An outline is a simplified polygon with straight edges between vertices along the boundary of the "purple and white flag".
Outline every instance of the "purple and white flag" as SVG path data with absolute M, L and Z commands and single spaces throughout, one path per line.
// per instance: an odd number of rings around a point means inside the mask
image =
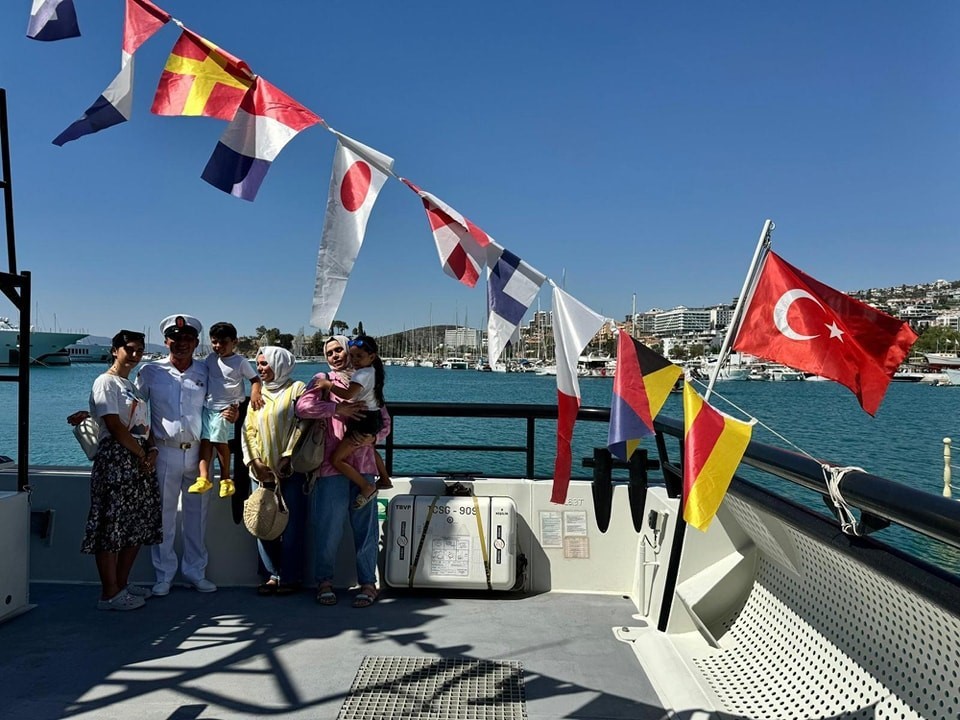
M 54 41 L 80 36 L 80 32 L 73 0 L 33 0 L 26 37 L 42 41 Z
M 304 129 L 323 121 L 320 117 L 262 78 L 258 77 L 245 94 L 235 115 L 221 137 L 201 176 L 203 180 L 231 195 L 250 201 L 254 200 L 272 162 L 289 141 Z
M 496 363 L 507 344 L 515 334 L 525 314 L 538 294 L 541 286 L 546 279 L 544 275 L 509 251 L 491 242 L 487 249 L 488 256 L 487 261 L 488 273 L 487 286 L 489 311 L 488 324 L 488 362 L 492 366 Z
M 323 331 L 329 329 L 340 306 L 348 279 L 362 245 L 368 220 L 379 193 L 392 170 L 394 159 L 335 131 L 338 138 L 318 259 L 311 318 L 311 325 Z

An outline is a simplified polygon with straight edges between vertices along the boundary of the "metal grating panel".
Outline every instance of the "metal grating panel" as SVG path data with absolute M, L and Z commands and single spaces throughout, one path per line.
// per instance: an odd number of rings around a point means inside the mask
M 515 662 L 491 661 L 467 658 L 405 657 L 368 656 L 363 659 L 351 689 L 340 710 L 337 720 L 526 720 L 522 664 Z
M 728 625 L 727 650 L 694 659 L 696 665 L 726 710 L 742 718 L 781 718 L 785 720 L 814 718 L 955 720 L 960 714 L 960 623 L 956 618 L 901 586 L 884 579 L 849 558 L 786 527 L 787 538 L 798 550 L 800 578 L 761 556 L 754 587 L 740 614 Z

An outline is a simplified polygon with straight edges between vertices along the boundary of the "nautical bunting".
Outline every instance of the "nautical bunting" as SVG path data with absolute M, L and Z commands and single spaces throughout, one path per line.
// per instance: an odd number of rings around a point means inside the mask
M 571 474 L 572 460 L 571 445 L 575 421 L 580 407 L 580 391 L 577 376 L 577 366 L 580 354 L 604 324 L 604 318 L 553 284 L 553 315 L 558 398 L 557 446 L 551 502 L 565 504 Z
M 480 275 L 480 271 L 486 262 L 484 249 L 491 242 L 491 238 L 478 227 L 454 209 L 430 193 L 423 191 L 411 182 L 401 178 L 404 183 L 421 197 L 436 244 L 441 264 L 445 273 L 471 288 L 475 287 Z
M 126 0 L 123 46 L 123 52 L 133 55 L 139 48 L 146 41 L 171 19 L 171 15 L 148 0 Z
M 812 278 L 769 251 L 765 258 L 756 284 L 746 303 L 743 320 L 733 344 L 734 349 L 836 381 L 851 390 L 867 413 L 875 415 L 896 370 L 905 359 L 918 336 L 906 322 L 883 313 Z
M 68 142 L 130 120 L 132 112 L 134 69 L 134 54 L 140 46 L 170 19 L 170 15 L 147 0 L 126 0 L 126 6 L 120 72 L 80 119 L 72 124 L 53 140 L 54 145 L 62 146 Z
M 496 363 L 507 344 L 517 331 L 523 317 L 536 297 L 546 277 L 534 268 L 509 251 L 492 242 L 487 247 L 488 289 L 488 361 L 491 367 Z
M 253 85 L 244 97 L 232 121 L 226 128 L 200 177 L 215 187 L 244 200 L 253 201 L 272 162 L 289 141 L 305 128 L 322 122 L 322 118 L 297 102 L 261 77 L 257 77 Z
M 753 422 L 745 422 L 731 417 L 715 409 L 700 396 L 689 382 L 685 382 L 683 395 L 684 423 L 685 427 L 683 455 L 683 515 L 686 522 L 702 531 L 707 529 L 720 505 L 751 438 Z
M 43 41 L 54 41 L 81 36 L 73 0 L 33 0 L 27 32 L 27 38 Z
M 343 297 L 347 282 L 363 242 L 366 226 L 379 193 L 392 170 L 394 159 L 339 133 L 335 133 L 338 138 L 331 177 L 325 218 L 317 264 L 316 278 L 311 319 L 311 325 L 325 332 L 330 328 Z
M 669 396 L 670 392 L 683 372 L 681 368 L 634 339 L 622 329 L 618 329 L 617 369 L 614 380 L 608 436 L 608 447 L 615 456 L 624 461 L 628 460 L 638 446 L 641 439 L 654 434 L 653 421 Z
M 254 75 L 246 63 L 223 50 L 204 38 L 185 28 L 173 48 L 161 75 L 151 110 L 154 114 L 168 116 L 206 116 L 228 121 L 232 120 L 244 96 L 253 83 Z

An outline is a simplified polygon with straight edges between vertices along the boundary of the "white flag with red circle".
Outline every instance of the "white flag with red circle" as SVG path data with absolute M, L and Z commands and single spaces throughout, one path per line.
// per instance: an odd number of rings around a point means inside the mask
M 341 303 L 349 276 L 353 268 L 363 241 L 368 220 L 379 193 L 392 170 L 394 159 L 342 134 L 334 132 L 338 138 L 318 259 L 311 318 L 311 325 L 322 331 L 329 330 Z

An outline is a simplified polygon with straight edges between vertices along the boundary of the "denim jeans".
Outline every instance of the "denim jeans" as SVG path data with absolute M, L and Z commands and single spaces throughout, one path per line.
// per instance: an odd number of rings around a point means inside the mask
M 312 494 L 312 510 L 311 521 L 313 529 L 315 546 L 315 575 L 318 583 L 333 582 L 338 552 L 347 517 L 353 531 L 357 579 L 360 584 L 376 584 L 379 535 L 379 525 L 377 519 L 377 504 L 374 500 L 358 510 L 352 507 L 360 489 L 342 474 L 317 478 Z M 375 480 L 372 475 L 364 475 L 367 482 L 374 485 Z
M 302 491 L 306 478 L 304 474 L 296 473 L 281 480 L 281 492 L 289 512 L 288 523 L 282 535 L 277 540 L 257 540 L 261 575 L 278 578 L 284 584 L 301 584 L 304 579 L 305 552 L 308 499 Z M 252 486 L 256 488 L 256 482 L 252 480 Z

